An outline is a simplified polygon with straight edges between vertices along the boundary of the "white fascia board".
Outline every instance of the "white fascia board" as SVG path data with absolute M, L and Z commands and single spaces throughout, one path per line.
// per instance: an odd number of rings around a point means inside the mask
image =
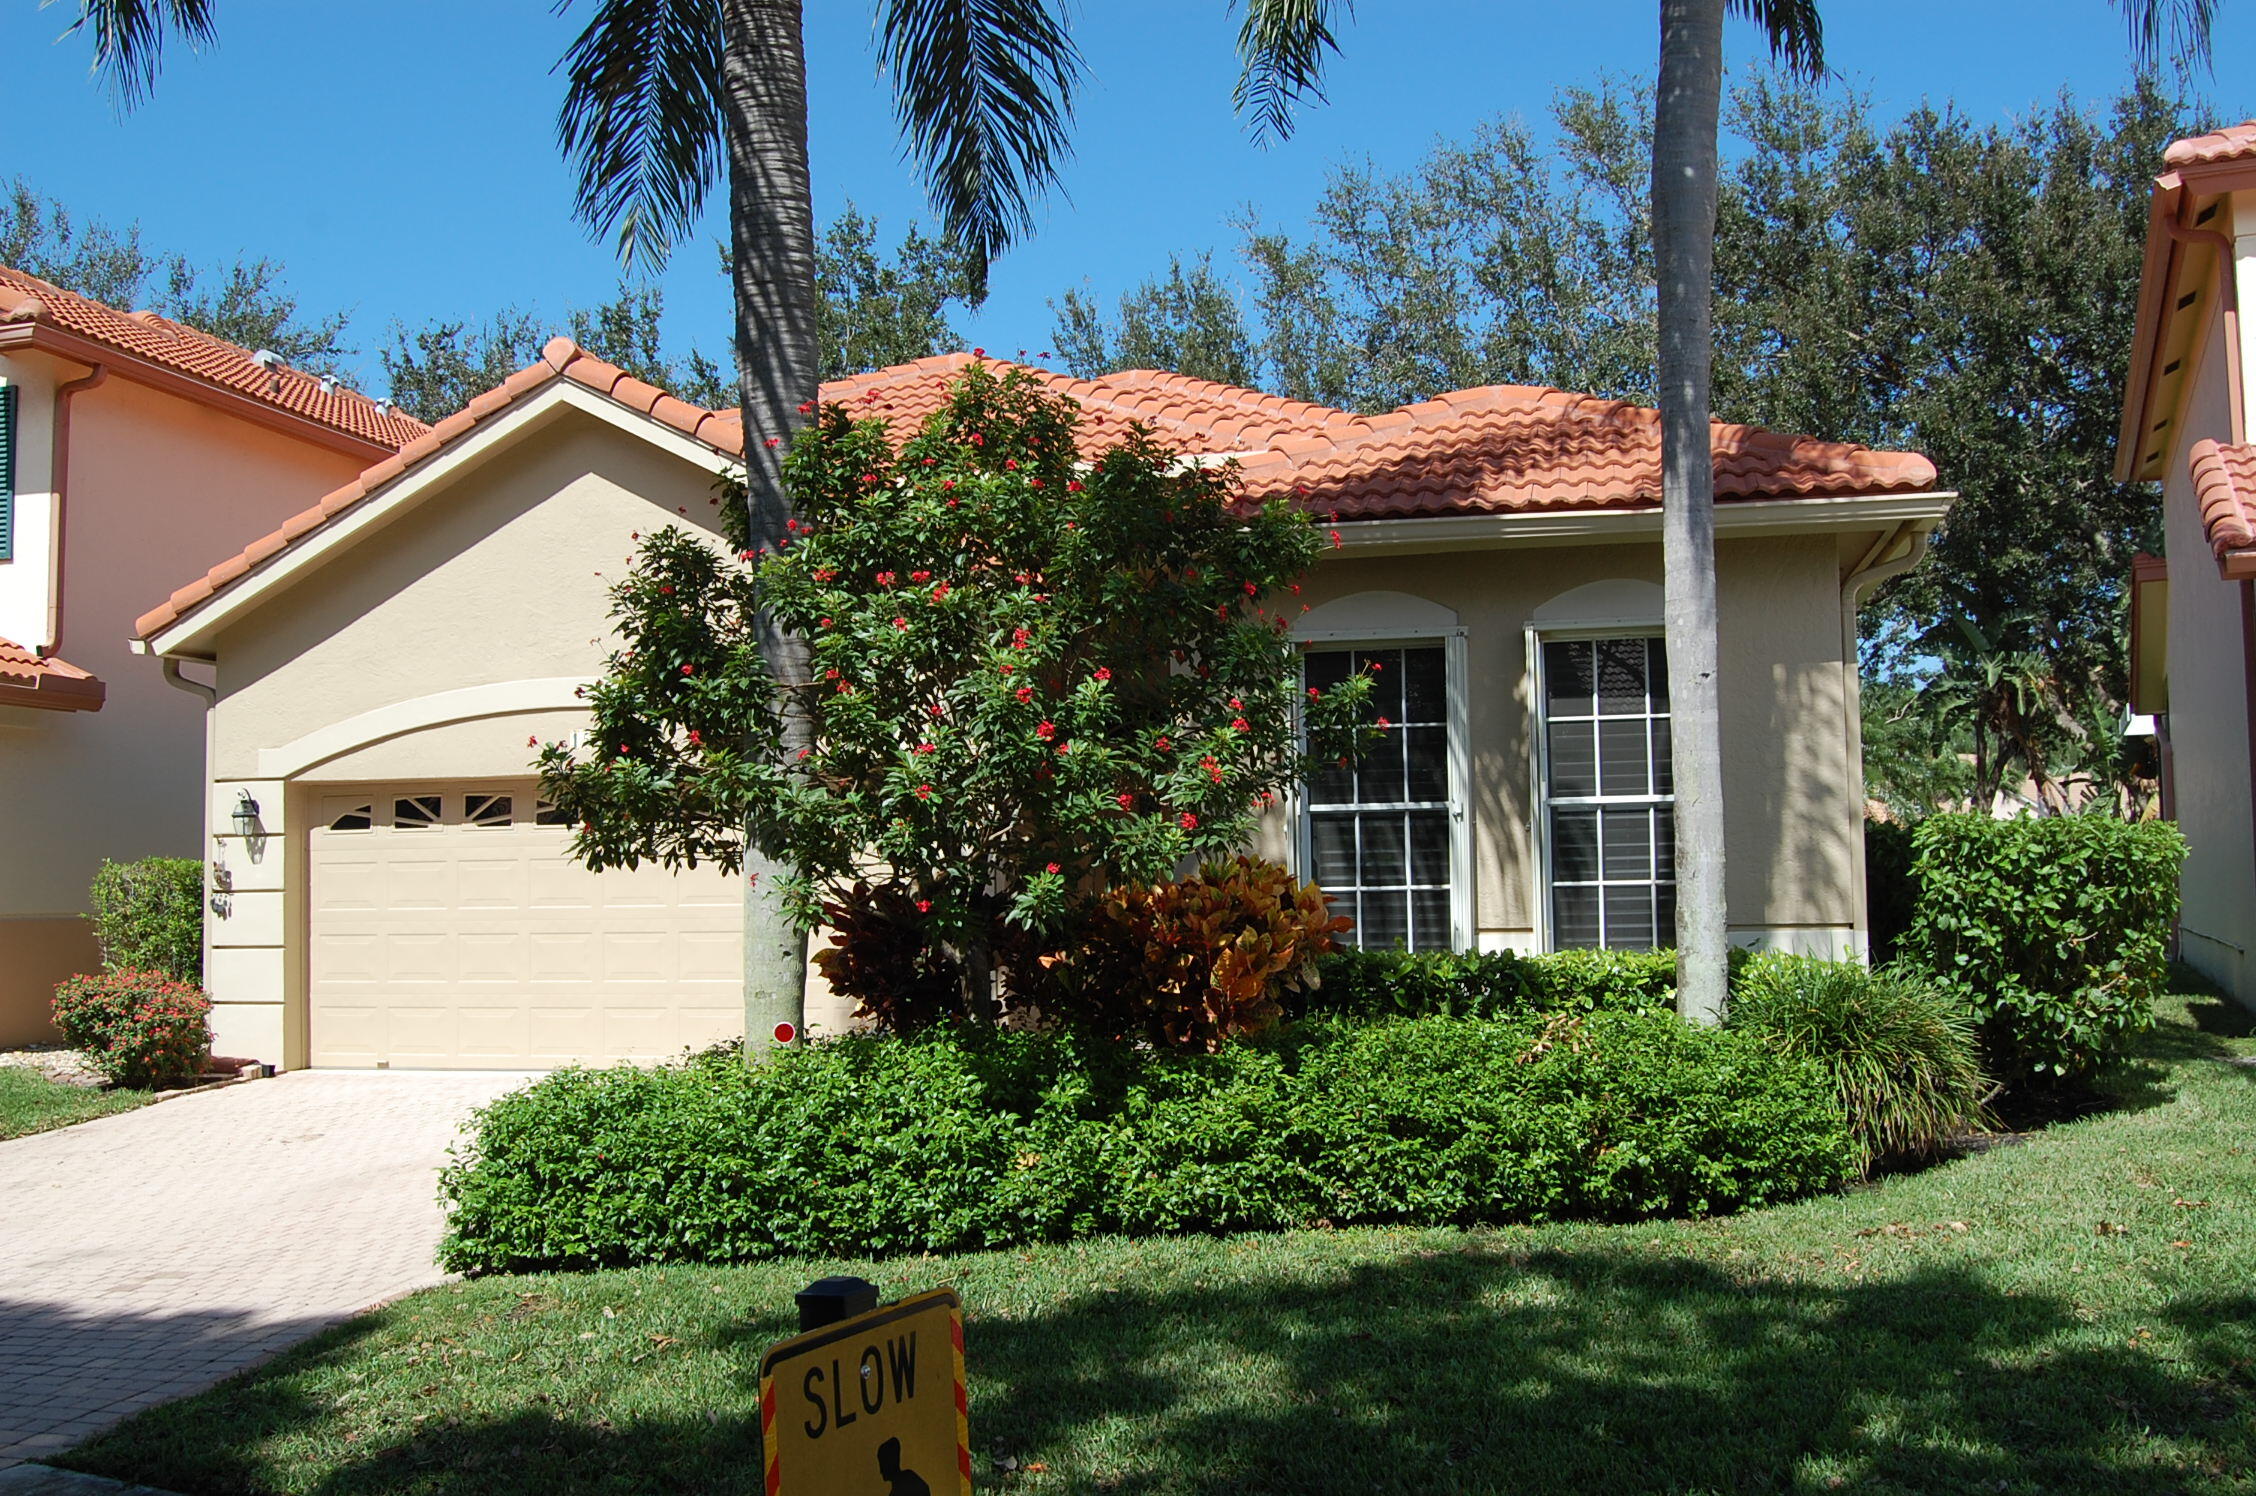
M 272 592 L 288 586 L 420 502 L 422 497 L 553 421 L 564 410 L 577 410 L 640 438 L 715 476 L 740 464 L 738 460 L 562 376 L 479 425 L 439 452 L 288 548 L 149 640 L 149 653 L 209 660 L 209 645 L 217 630 Z
M 1595 509 L 1441 516 L 1340 522 L 1332 526 L 1341 536 L 1340 553 L 1403 554 L 1516 546 L 1658 542 L 1662 516 L 1656 508 L 1632 511 Z M 1769 500 L 1725 500 L 1714 505 L 1717 535 L 1735 537 L 1876 529 L 1906 523 L 1939 523 L 1957 497 L 1955 490 L 1910 494 Z

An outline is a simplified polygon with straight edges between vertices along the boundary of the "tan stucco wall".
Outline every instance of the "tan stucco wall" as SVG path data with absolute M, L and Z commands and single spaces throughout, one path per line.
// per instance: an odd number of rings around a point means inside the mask
M 2247 657 L 2242 625 L 2240 585 L 2220 578 L 2202 529 L 2188 470 L 2188 451 L 2202 437 L 2231 440 L 2222 321 L 2212 320 L 2202 345 L 2164 485 L 2165 548 L 2170 570 L 2168 641 L 2169 727 L 2175 813 L 2189 844 L 2181 885 L 2181 949 L 2184 959 L 2249 1005 L 2256 1006 L 2256 824 L 2252 820 L 2247 703 Z
M 336 784 L 369 781 L 505 779 L 526 776 L 536 755 L 526 740 L 562 738 L 583 725 L 586 714 L 566 703 L 507 709 L 382 733 L 306 764 L 276 765 L 275 753 L 353 719 L 377 721 L 436 696 L 522 682 L 594 679 L 610 649 L 608 588 L 624 573 L 638 535 L 669 521 L 710 527 L 712 475 L 576 410 L 553 411 L 539 430 L 421 497 L 418 503 L 289 590 L 279 592 L 230 624 L 217 640 L 211 794 L 219 845 L 236 890 L 235 914 L 212 925 L 210 975 L 222 1048 L 296 1065 L 304 1056 L 303 868 L 311 809 Z M 227 809 L 240 788 L 251 789 L 270 835 L 259 863 L 227 826 Z M 478 711 L 475 695 L 443 701 L 432 711 Z
M 0 918 L 0 1047 L 57 1040 L 61 1037 L 51 1021 L 51 1000 L 54 987 L 73 974 L 92 970 L 98 965 L 98 951 L 91 927 L 80 917 L 70 916 L 55 918 Z
M 199 700 L 164 683 L 157 661 L 128 651 L 133 620 L 177 587 L 305 507 L 359 469 L 359 461 L 115 376 L 72 401 L 62 657 L 103 679 L 108 696 L 97 712 L 9 711 L 0 738 L 0 850 L 0 918 L 71 919 L 84 911 L 88 885 L 100 860 L 162 855 L 197 858 L 202 852 L 203 713 Z M 51 398 L 27 396 L 21 431 L 20 504 L 36 521 L 9 568 L 46 566 Z M 46 1002 L 54 980 L 46 965 L 0 962 L 0 1012 Z M 20 571 L 7 580 L 13 596 L 32 597 L 11 613 L 18 643 L 43 643 L 46 587 Z M 12 357 L 10 374 L 46 389 L 85 370 L 40 354 Z
M 1828 534 L 1725 541 L 1718 548 L 1729 920 L 1737 940 L 1849 955 L 1861 951 L 1863 916 L 1856 888 L 1861 822 L 1849 746 L 1840 618 L 1841 541 Z M 1474 922 L 1483 945 L 1534 949 L 1538 936 L 1540 890 L 1534 833 L 1533 684 L 1525 637 L 1530 618 L 1548 602 L 1584 585 L 1620 579 L 1659 584 L 1658 544 L 1526 546 L 1512 549 L 1326 560 L 1305 583 L 1302 601 L 1316 606 L 1371 590 L 1408 594 L 1449 608 L 1465 629 L 1475 888 Z M 1267 845 L 1281 850 L 1286 838 L 1273 829 Z

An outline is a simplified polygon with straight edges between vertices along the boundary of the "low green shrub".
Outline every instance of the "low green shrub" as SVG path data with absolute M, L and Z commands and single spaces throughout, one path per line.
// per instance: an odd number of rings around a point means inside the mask
M 124 863 L 104 860 L 90 887 L 91 915 L 105 970 L 159 971 L 183 983 L 202 982 L 203 864 L 193 859 L 154 857 Z
M 2132 1036 L 2152 1025 L 2152 1001 L 2163 989 L 2185 843 L 2175 826 L 2160 822 L 2129 823 L 2097 815 L 2001 820 L 1952 813 L 1927 818 L 1913 834 L 1917 894 L 1903 954 L 1970 1007 L 1980 1024 L 1986 1060 L 1993 1072 L 2009 1082 L 2088 1076 L 2121 1052 Z
M 1912 917 L 1917 887 L 1913 869 L 1912 824 L 1896 820 L 1883 821 L 1867 819 L 1864 824 L 1864 848 L 1867 924 L 1871 958 L 1876 965 L 1894 961 Z
M 1859 963 L 1765 954 L 1748 963 L 1733 986 L 1728 1022 L 1788 1056 L 1809 1059 L 1828 1071 L 1849 1126 L 1861 1173 L 1883 1159 L 1932 1157 L 1948 1139 L 1986 1124 L 1983 1098 L 1991 1086 L 1981 1069 L 1973 1014 L 1918 973 L 1900 968 L 1867 969 Z
M 1158 1052 L 1068 1035 L 943 1030 L 912 1038 L 846 1037 L 777 1053 L 756 1068 L 723 1051 L 657 1069 L 561 1070 L 485 1109 L 442 1181 L 451 1209 L 441 1259 L 453 1270 L 503 1270 L 677 1260 L 744 1261 L 784 1253 L 848 1254 L 967 1249 L 1112 1233 L 1285 1229 L 1323 1222 L 1476 1222 L 1723 1212 L 1832 1188 L 1849 1170 L 1847 1134 L 1823 1071 L 1734 1032 L 1691 1029 L 1670 1018 L 1603 1013 L 1544 1021 L 1435 1018 L 1401 1022 L 1300 1024 L 1208 1054 Z
M 1450 1016 L 1486 1018 L 1605 1011 L 1662 1013 L 1674 1010 L 1675 960 L 1673 951 L 1572 950 L 1530 957 L 1506 951 L 1405 954 L 1397 951 L 1341 950 L 1319 962 L 1320 985 L 1286 1004 L 1291 1016 L 1333 1015 L 1364 1018 Z
M 89 1063 L 112 1084 L 137 1087 L 198 1075 L 210 1051 L 209 997 L 193 983 L 178 981 L 163 972 L 128 969 L 72 977 L 57 987 L 51 1011 L 68 1044 L 86 1053 Z

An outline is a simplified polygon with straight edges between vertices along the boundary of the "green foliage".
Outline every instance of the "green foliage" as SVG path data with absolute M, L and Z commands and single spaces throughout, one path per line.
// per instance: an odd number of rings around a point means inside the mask
M 1017 370 L 998 378 L 978 364 L 919 433 L 896 452 L 883 424 L 830 405 L 791 445 L 785 471 L 797 513 L 779 550 L 734 558 L 672 526 L 645 540 L 631 575 L 613 591 L 620 650 L 588 694 L 594 722 L 580 750 L 552 744 L 542 755 L 544 792 L 580 826 L 574 850 L 589 866 L 741 864 L 746 827 L 793 872 L 784 893 L 806 926 L 881 867 L 917 913 L 929 944 L 959 948 L 974 971 L 1015 933 L 1058 931 L 1109 887 L 1164 879 L 1184 857 L 1228 854 L 1249 840 L 1257 811 L 1303 772 L 1295 715 L 1315 751 L 1337 754 L 1383 730 L 1363 723 L 1363 681 L 1303 698 L 1286 618 L 1268 605 L 1313 563 L 1322 543 L 1304 515 L 1282 500 L 1246 509 L 1229 468 L 1187 467 L 1140 435 L 1082 462 L 1075 440 L 1078 410 Z M 778 692 L 757 646 L 761 612 L 811 645 L 810 679 Z M 781 700 L 806 731 L 805 746 L 784 762 Z
M 143 247 L 138 223 L 118 232 L 98 221 L 79 226 L 60 202 L 41 196 L 20 176 L 9 183 L 0 204 L 0 262 L 77 293 L 125 310 L 149 309 L 245 348 L 273 350 L 293 366 L 318 373 L 334 373 L 353 350 L 343 343 L 348 317 L 341 313 L 310 321 L 301 318 L 298 301 L 283 289 L 283 268 L 274 261 L 241 259 L 219 268 L 193 266 L 185 257 L 154 252 Z
M 1866 820 L 1863 825 L 1867 924 L 1871 958 L 1876 965 L 1894 961 L 1911 922 L 1917 889 L 1913 865 L 1912 826 L 1904 821 Z
M 947 319 L 950 303 L 975 312 L 985 299 L 970 257 L 944 241 L 926 236 L 913 224 L 890 256 L 881 256 L 877 244 L 878 221 L 862 214 L 850 202 L 826 230 L 816 248 L 818 376 L 825 381 L 917 360 L 963 347 L 963 339 Z
M 1865 798 L 1879 803 L 1898 822 L 1911 822 L 1938 810 L 1963 808 L 1974 801 L 1973 736 L 1963 702 L 1948 690 L 1928 690 L 1907 680 L 1868 676 L 1860 690 Z
M 1980 1068 L 1974 1019 L 1964 1005 L 1912 970 L 1767 954 L 1748 962 L 1734 983 L 1728 1022 L 1788 1057 L 1811 1060 L 1830 1074 L 1842 1113 L 1847 1117 L 1861 1173 L 1885 1159 L 1932 1157 L 1947 1141 L 1986 1125 L 1983 1099 L 1991 1085 Z
M 1362 1019 L 1435 1016 L 1495 1018 L 1608 1011 L 1659 1014 L 1674 1013 L 1676 973 L 1673 951 L 1573 950 L 1530 956 L 1505 951 L 1408 954 L 1396 951 L 1341 950 L 1320 962 L 1321 985 L 1287 1005 L 1294 1016 L 1332 1015 Z
M 122 863 L 104 859 L 90 887 L 91 915 L 105 970 L 115 971 L 130 968 L 160 972 L 187 983 L 201 982 L 203 962 L 204 868 L 197 860 L 157 857 Z
M 1968 1004 L 1980 1023 L 1989 1068 L 2007 1082 L 2089 1076 L 2152 1023 L 2152 1002 L 2164 985 L 2185 843 L 2176 827 L 2162 822 L 2126 823 L 2094 815 L 1996 820 L 1975 814 L 1930 816 L 1914 833 L 1916 903 L 1902 950 L 1947 992 Z
M 883 1253 L 1060 1240 L 1096 1234 L 1279 1229 L 1327 1221 L 1470 1222 L 1718 1213 L 1829 1189 L 1846 1175 L 1846 1138 L 1824 1074 L 1738 1034 L 1690 1029 L 1671 1018 L 1600 1014 L 1543 1023 L 1449 1019 L 1300 1029 L 1204 1055 L 1156 1052 L 1070 1037 L 973 1029 L 905 1039 L 854 1037 L 779 1052 L 756 1068 L 719 1052 L 665 1068 L 557 1072 L 485 1109 L 441 1186 L 452 1208 L 441 1258 L 452 1269 L 486 1271 L 653 1261 L 745 1261 L 783 1253 Z
M 85 1052 L 89 1063 L 112 1084 L 138 1087 L 195 1076 L 210 1053 L 209 998 L 197 985 L 157 972 L 125 968 L 94 975 L 75 975 L 57 987 L 53 1003 L 53 1019 L 71 1046 Z
M 1212 268 L 1211 256 L 1202 254 L 1187 268 L 1181 256 L 1171 256 L 1166 278 L 1148 280 L 1120 300 L 1117 323 L 1108 323 L 1093 297 L 1072 289 L 1053 305 L 1057 354 L 1075 375 L 1086 378 L 1126 369 L 1158 369 L 1242 387 L 1252 387 L 1258 379 L 1258 361 L 1235 296 Z
M 394 323 L 387 346 L 378 351 L 392 401 L 415 418 L 436 423 L 536 360 L 548 334 L 538 317 L 511 307 L 498 312 L 477 326 L 465 321 L 434 321 L 412 330 Z M 711 359 L 695 348 L 678 360 L 667 354 L 662 344 L 663 292 L 657 285 L 621 284 L 612 301 L 568 313 L 565 331 L 586 351 L 684 400 L 715 409 L 735 406 L 734 386 Z

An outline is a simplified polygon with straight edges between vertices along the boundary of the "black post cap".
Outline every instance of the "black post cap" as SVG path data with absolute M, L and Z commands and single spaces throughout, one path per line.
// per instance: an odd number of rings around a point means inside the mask
M 878 1285 L 861 1278 L 850 1276 L 829 1276 L 814 1282 L 794 1295 L 799 1311 L 799 1327 L 802 1332 L 817 1329 L 878 1308 Z

